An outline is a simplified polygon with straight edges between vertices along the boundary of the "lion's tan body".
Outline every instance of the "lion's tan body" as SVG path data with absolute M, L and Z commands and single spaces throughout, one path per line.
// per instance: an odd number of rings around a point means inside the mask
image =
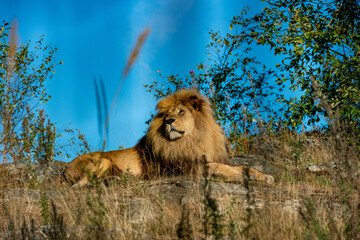
M 157 104 L 157 114 L 153 119 L 146 134 L 138 143 L 135 147 L 123 150 L 113 151 L 101 153 L 97 152 L 81 155 L 69 163 L 63 175 L 68 182 L 75 184 L 74 186 L 83 186 L 89 183 L 87 178 L 88 174 L 95 174 L 99 177 L 103 177 L 107 175 L 113 175 L 117 172 L 129 172 L 135 176 L 149 178 L 159 175 L 174 174 L 197 174 L 202 172 L 204 158 L 206 161 L 210 175 L 220 175 L 225 177 L 229 180 L 241 180 L 246 168 L 251 178 L 265 181 L 269 183 L 273 182 L 273 177 L 259 172 L 253 169 L 240 166 L 231 166 L 227 165 L 227 155 L 225 147 L 225 138 L 220 127 L 216 122 L 213 116 L 213 112 L 207 99 L 206 99 L 195 90 L 180 90 L 174 94 L 163 99 Z

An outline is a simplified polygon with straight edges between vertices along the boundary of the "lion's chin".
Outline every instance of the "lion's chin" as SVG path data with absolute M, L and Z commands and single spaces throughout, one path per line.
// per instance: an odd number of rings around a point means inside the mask
M 168 132 L 168 136 L 169 140 L 175 140 L 182 137 L 183 135 L 184 134 L 175 130 L 172 130 Z

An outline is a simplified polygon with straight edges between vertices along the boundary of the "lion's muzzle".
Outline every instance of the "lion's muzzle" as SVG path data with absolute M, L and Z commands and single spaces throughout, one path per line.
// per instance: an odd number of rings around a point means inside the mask
M 164 122 L 166 123 L 165 127 L 168 139 L 170 140 L 174 140 L 182 137 L 185 132 L 185 131 L 180 130 L 174 125 L 175 119 L 168 119 Z

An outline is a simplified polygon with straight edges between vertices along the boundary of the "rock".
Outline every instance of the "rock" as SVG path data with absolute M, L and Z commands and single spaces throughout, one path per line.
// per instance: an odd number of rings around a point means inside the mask
M 6 163 L 1 165 L 1 171 L 7 171 L 9 174 L 14 175 L 20 174 L 28 170 L 28 164 L 24 163 L 16 163 L 14 164 L 10 163 Z
M 282 173 L 286 170 L 280 166 L 273 164 L 267 160 L 262 156 L 256 155 L 240 155 L 230 159 L 231 162 L 235 165 L 241 165 L 248 166 L 255 169 L 255 170 L 268 174 L 273 175 L 277 175 Z
M 316 175 L 328 174 L 329 174 L 329 173 L 328 169 L 324 166 L 322 165 L 318 165 L 312 164 L 306 167 L 306 169 L 310 172 L 318 174 Z
M 5 195 L 6 193 L 7 198 L 16 199 L 21 199 L 28 198 L 32 200 L 38 200 L 40 197 L 40 192 L 39 190 L 23 189 L 8 189 L 10 190 L 5 190 Z
M 37 181 L 49 183 L 57 179 L 64 170 L 67 164 L 68 163 L 57 161 L 52 163 L 46 164 L 22 163 L 18 163 L 12 164 L 8 163 L 6 164 L 0 165 L 0 174 L 6 177 L 9 182 L 17 181 L 19 183 L 28 182 L 34 179 Z
M 277 161 L 284 158 L 285 156 L 282 155 L 282 151 L 283 152 L 279 143 L 272 142 L 268 142 L 264 141 L 266 142 L 259 142 L 251 143 L 251 145 L 252 153 L 258 156 L 264 157 L 263 158 L 267 161 Z
M 154 220 L 157 215 L 158 217 L 158 213 L 154 210 L 158 209 L 154 206 L 154 202 L 151 202 L 150 199 L 140 198 L 132 198 L 134 199 L 130 199 L 128 204 L 125 209 L 124 213 L 131 223 L 140 224 L 150 221 Z
M 180 203 L 181 207 L 191 210 L 195 210 L 198 206 L 196 203 L 196 201 L 192 198 L 188 196 L 185 196 L 181 198 Z
M 282 210 L 287 212 L 294 213 L 298 213 L 299 211 L 300 204 L 298 200 L 294 199 L 295 200 L 286 200 L 284 204 L 283 205 Z
M 231 195 L 246 195 L 248 192 L 248 190 L 242 185 L 230 183 L 216 182 L 210 182 L 210 185 L 212 193 L 215 196 L 222 197 L 220 196 Z M 204 182 L 201 182 L 202 186 L 204 185 Z
M 67 163 L 56 161 L 56 162 L 48 164 L 38 164 L 34 166 L 34 172 L 37 177 L 37 179 L 43 182 L 51 182 L 57 179 L 61 174 L 64 170 L 67 164 Z

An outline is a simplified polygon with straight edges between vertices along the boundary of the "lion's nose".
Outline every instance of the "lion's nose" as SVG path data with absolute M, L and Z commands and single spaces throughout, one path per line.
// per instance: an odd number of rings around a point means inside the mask
M 175 120 L 176 119 L 171 118 L 169 119 L 167 119 L 165 120 L 166 124 L 170 124 L 169 125 L 173 123 Z

